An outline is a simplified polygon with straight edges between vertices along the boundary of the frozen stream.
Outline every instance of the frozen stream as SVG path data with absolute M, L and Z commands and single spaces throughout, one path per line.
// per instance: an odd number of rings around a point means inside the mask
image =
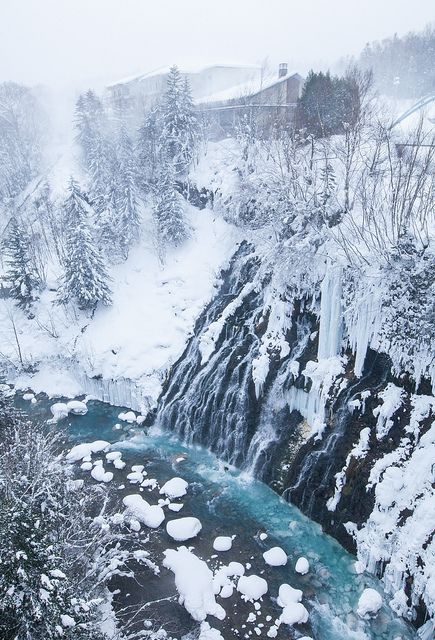
M 224 621 L 209 616 L 206 620 L 228 640 L 235 638 L 267 638 L 267 632 L 282 610 L 276 602 L 279 584 L 287 583 L 303 591 L 303 602 L 310 614 L 309 624 L 292 627 L 282 624 L 276 637 L 283 639 L 309 637 L 318 640 L 364 640 L 368 639 L 403 640 L 415 637 L 414 631 L 394 616 L 386 603 L 375 620 L 363 621 L 355 614 L 358 599 L 365 587 L 373 587 L 382 593 L 381 583 L 367 575 L 357 575 L 354 568 L 355 559 L 296 508 L 284 501 L 265 484 L 246 478 L 236 470 L 230 470 L 202 447 L 184 447 L 173 435 L 152 430 L 147 434 L 129 431 L 131 425 L 123 423 L 123 430 L 113 429 L 121 409 L 96 401 L 90 401 L 87 416 L 70 416 L 57 424 L 65 429 L 72 444 L 102 439 L 118 444 L 111 449 L 121 451 L 127 464 L 124 470 L 115 470 L 112 465 L 106 465 L 106 469 L 114 472 L 112 483 L 121 497 L 138 491 L 138 485 L 130 485 L 126 478 L 132 464 L 144 465 L 148 478 L 156 478 L 160 486 L 174 476 L 180 476 L 189 483 L 188 493 L 182 500 L 184 507 L 178 514 L 165 509 L 166 520 L 189 516 L 198 517 L 203 527 L 199 536 L 187 542 L 195 554 L 206 561 L 212 570 L 231 561 L 251 564 L 245 575 L 256 574 L 268 580 L 268 590 L 257 612 L 253 603 L 242 601 L 237 591 L 229 598 L 216 597 L 217 602 L 227 611 Z M 175 639 L 198 637 L 190 634 L 199 627 L 177 601 L 173 574 L 162 566 L 163 550 L 178 547 L 169 537 L 164 522 L 158 530 L 152 530 L 148 547 L 153 561 L 161 568 L 157 576 L 144 569 L 138 570 L 137 581 L 122 579 L 115 585 L 121 592 L 115 599 L 120 606 L 159 601 L 149 607 L 148 616 L 164 626 Z M 50 401 L 40 396 L 34 405 L 17 398 L 17 404 L 36 421 L 49 417 Z M 288 555 L 287 566 L 269 567 L 263 560 L 263 552 L 274 546 L 281 546 Z M 219 535 L 235 536 L 232 550 L 216 554 L 212 547 L 214 538 Z M 299 556 L 305 556 L 310 561 L 310 572 L 302 577 L 293 570 Z M 157 489 L 145 489 L 142 495 L 150 504 L 156 504 L 160 496 Z M 78 475 L 93 483 L 88 472 L 81 471 L 77 464 Z M 138 536 L 143 537 L 149 533 L 143 526 Z M 267 538 L 261 541 L 259 533 L 267 533 Z

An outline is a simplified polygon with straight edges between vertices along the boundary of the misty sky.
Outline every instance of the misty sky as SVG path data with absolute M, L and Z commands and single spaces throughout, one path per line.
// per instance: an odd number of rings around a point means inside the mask
M 54 85 L 79 87 L 93 84 L 98 85 L 174 62 L 183 65 L 222 63 L 260 63 L 267 57 L 271 65 L 286 60 L 293 69 L 305 72 L 309 67 L 333 64 L 339 57 L 359 52 L 367 41 L 422 28 L 435 19 L 435 0 L 0 0 L 0 80 L 15 80 L 29 84 L 46 83 Z

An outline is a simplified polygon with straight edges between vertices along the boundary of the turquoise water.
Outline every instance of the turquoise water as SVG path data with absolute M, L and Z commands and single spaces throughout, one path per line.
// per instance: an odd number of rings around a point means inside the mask
M 124 458 L 129 464 L 144 464 L 150 478 L 155 477 L 161 483 L 177 474 L 189 482 L 188 494 L 183 501 L 185 505 L 179 514 L 167 512 L 167 519 L 191 515 L 198 517 L 204 526 L 200 536 L 191 542 L 196 554 L 207 560 L 213 569 L 219 560 L 248 562 L 253 566 L 247 573 L 255 573 L 267 578 L 270 592 L 264 599 L 260 621 L 265 624 L 260 637 L 264 638 L 271 623 L 264 622 L 266 614 L 276 618 L 281 610 L 274 601 L 280 584 L 287 582 L 305 592 L 303 602 L 310 612 L 310 624 L 294 630 L 282 624 L 277 638 L 297 638 L 305 634 L 317 640 L 411 639 L 415 637 L 414 631 L 394 616 L 386 604 L 374 621 L 362 621 L 354 614 L 359 596 L 365 587 L 370 586 L 382 591 L 380 582 L 367 575 L 358 576 L 354 570 L 355 558 L 349 554 L 334 540 L 322 532 L 320 526 L 306 518 L 298 509 L 284 501 L 265 484 L 247 478 L 234 469 L 229 469 L 205 449 L 198 447 L 186 447 L 170 434 L 153 429 L 147 433 L 113 430 L 121 409 L 103 403 L 91 401 L 87 416 L 72 416 L 59 423 L 56 428 L 64 428 L 71 442 L 81 442 L 104 439 L 117 444 L 116 448 L 124 451 Z M 220 630 L 226 640 L 252 633 L 247 637 L 257 637 L 252 631 L 254 625 L 245 624 L 247 615 L 254 610 L 252 605 L 241 603 L 238 595 L 227 600 L 217 599 L 227 611 L 227 619 L 222 622 L 209 618 L 210 624 Z M 131 596 L 141 602 L 156 599 L 156 594 L 170 596 L 175 593 L 172 574 L 163 570 L 160 576 L 139 580 L 141 592 Z M 286 567 L 266 567 L 262 557 L 263 551 L 275 545 L 282 546 L 290 557 Z M 172 601 L 168 611 L 173 630 L 187 632 L 190 622 L 181 606 Z M 150 549 L 159 564 L 164 549 L 174 546 L 163 529 L 150 536 Z M 216 535 L 236 535 L 232 551 L 213 559 L 212 541 Z M 41 398 L 35 406 L 18 399 L 17 403 L 35 420 L 46 419 L 50 402 Z M 309 558 L 311 569 L 308 575 L 300 576 L 292 569 L 301 554 Z M 116 472 L 113 484 L 125 482 L 125 472 Z M 157 502 L 158 492 L 150 495 L 143 494 L 150 502 Z M 120 496 L 138 491 L 132 484 Z M 265 531 L 269 537 L 262 542 L 257 535 Z M 165 617 L 164 608 L 159 608 L 159 616 Z M 181 453 L 186 458 L 182 461 L 176 462 Z M 175 624 L 173 618 L 178 616 L 180 624 Z

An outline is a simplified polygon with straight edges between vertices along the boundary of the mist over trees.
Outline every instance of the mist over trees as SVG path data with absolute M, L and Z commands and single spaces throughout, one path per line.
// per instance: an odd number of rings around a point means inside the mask
M 424 31 L 415 33 L 411 32 L 402 37 L 396 36 L 367 44 L 358 60 L 358 64 L 364 69 L 372 69 L 377 87 L 383 94 L 398 98 L 416 98 L 435 91 L 435 26 L 428 26 Z
M 47 121 L 42 106 L 32 90 L 21 85 L 11 82 L 0 83 L 0 203 L 12 198 L 19 194 L 37 174 L 41 165 L 43 143 L 47 128 Z

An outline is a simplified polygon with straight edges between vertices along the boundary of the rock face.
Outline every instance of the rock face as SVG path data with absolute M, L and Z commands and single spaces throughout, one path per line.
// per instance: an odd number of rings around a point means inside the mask
M 435 429 L 431 436 L 435 402 L 429 385 L 421 382 L 417 394 L 407 377 L 394 378 L 389 357 L 368 348 L 363 357 L 350 351 L 340 318 L 340 301 L 333 296 L 341 295 L 333 280 L 322 287 L 322 295 L 331 297 L 321 304 L 313 298 L 290 299 L 270 286 L 271 278 L 250 246 L 243 242 L 223 276 L 219 292 L 199 317 L 193 335 L 179 361 L 174 365 L 158 405 L 157 420 L 162 427 L 176 430 L 187 442 L 204 444 L 224 460 L 243 469 L 266 482 L 321 525 L 350 551 L 357 551 L 361 565 L 380 576 L 385 572 L 385 584 L 399 613 L 411 618 L 426 611 L 435 615 L 435 583 L 432 587 L 429 568 L 435 561 L 435 544 L 432 533 L 435 524 L 421 514 L 434 512 L 427 501 L 434 500 L 435 476 L 429 463 L 432 445 L 435 453 Z M 390 537 L 382 514 L 386 514 L 386 522 L 393 520 L 399 533 Z M 412 537 L 405 531 L 417 527 L 420 547 L 410 545 Z M 410 470 L 414 464 L 420 468 L 415 484 Z M 399 492 L 402 497 L 399 508 L 393 496 Z

